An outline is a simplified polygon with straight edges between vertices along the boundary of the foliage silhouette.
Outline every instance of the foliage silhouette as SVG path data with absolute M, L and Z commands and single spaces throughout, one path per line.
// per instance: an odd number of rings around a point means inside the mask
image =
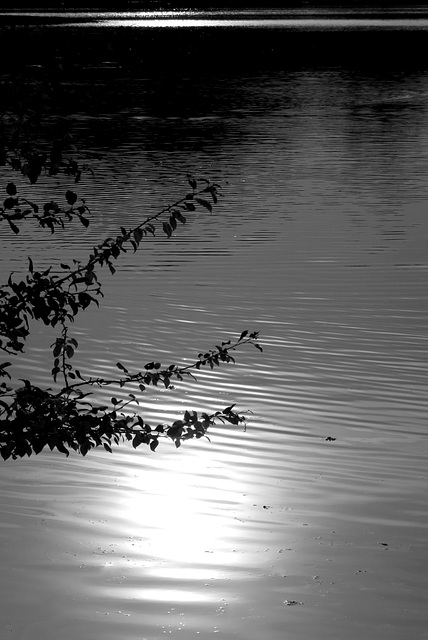
M 215 412 L 198 414 L 187 409 L 182 417 L 169 424 L 149 425 L 135 408 L 142 401 L 132 392 L 121 398 L 112 396 L 109 405 L 99 405 L 93 398 L 93 390 L 116 384 L 120 391 L 125 385 L 132 385 L 140 396 L 149 385 L 172 389 L 172 382 L 195 378 L 194 371 L 235 362 L 231 352 L 244 345 L 251 344 L 261 351 L 257 332 L 243 331 L 237 339 L 223 342 L 204 353 L 199 353 L 193 364 L 163 366 L 158 362 L 148 362 L 140 371 L 130 372 L 120 361 L 116 365 L 119 376 L 107 379 L 84 374 L 73 366 L 72 359 L 79 345 L 76 339 L 70 336 L 70 326 L 78 314 L 93 304 L 99 305 L 99 298 L 103 296 L 100 270 L 106 266 L 112 275 L 117 271 L 114 263 L 129 250 L 136 252 L 143 241 L 160 233 L 170 238 L 180 224 L 186 224 L 186 217 L 202 210 L 211 213 L 220 196 L 220 184 L 189 176 L 187 193 L 130 229 L 122 227 L 116 237 L 108 237 L 95 246 L 85 261 L 73 260 L 72 264 L 60 263 L 59 269 L 52 266 L 41 272 L 35 269 L 33 259 L 28 257 L 28 272 L 24 280 L 16 280 L 12 273 L 6 283 L 0 287 L 0 351 L 11 356 L 22 354 L 31 331 L 31 322 L 37 320 L 60 331 L 52 346 L 53 364 L 51 374 L 56 389 L 42 389 L 26 379 L 15 382 L 9 372 L 11 361 L 0 362 L 0 454 L 4 460 L 20 458 L 41 452 L 44 448 L 55 449 L 66 455 L 72 450 L 84 455 L 93 448 L 101 446 L 112 453 L 112 445 L 131 440 L 134 449 L 145 443 L 154 452 L 163 438 L 172 440 L 177 448 L 187 439 L 206 437 L 208 428 L 217 422 L 245 425 L 246 417 L 234 411 L 235 404 Z M 38 152 L 23 133 L 28 121 L 22 116 L 11 137 L 1 147 L 0 159 L 7 171 L 18 172 L 34 186 L 42 176 L 62 175 L 78 184 L 84 172 L 93 174 L 92 168 L 64 155 L 73 148 L 69 134 L 55 141 L 50 152 Z M 90 225 L 90 208 L 71 188 L 65 191 L 63 205 L 51 200 L 40 206 L 19 193 L 15 182 L 9 181 L 6 186 L 6 196 L 0 209 L 0 222 L 7 223 L 14 234 L 19 235 L 21 226 L 33 219 L 40 226 L 54 232 L 76 219 L 86 228 Z

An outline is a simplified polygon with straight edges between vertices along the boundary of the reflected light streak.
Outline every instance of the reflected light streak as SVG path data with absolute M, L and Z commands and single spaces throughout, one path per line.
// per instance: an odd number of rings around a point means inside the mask
M 125 518 L 131 521 L 135 536 L 140 536 L 146 540 L 150 555 L 161 561 L 159 565 L 150 567 L 149 573 L 161 579 L 185 581 L 201 579 L 214 579 L 223 577 L 230 562 L 230 555 L 239 544 L 235 516 L 244 491 L 244 471 L 228 473 L 225 465 L 208 457 L 206 450 L 203 457 L 189 450 L 178 455 L 174 452 L 171 457 L 162 460 L 162 472 L 148 469 L 129 479 L 134 490 L 126 494 L 127 498 L 121 506 Z
M 195 15 L 195 12 L 174 10 L 175 11 L 153 11 L 135 12 L 93 11 L 30 11 L 14 11 L 12 15 L 16 17 L 59 18 L 65 19 L 69 18 L 76 19 L 76 18 L 83 19 L 109 19 L 113 18 L 134 19 L 139 19 L 154 18 L 161 19 L 171 17 L 191 15 Z M 0 16 L 7 16 L 11 15 L 9 11 L 0 12 Z
M 428 30 L 428 19 L 390 19 L 386 18 L 378 19 L 329 19 L 323 18 L 305 19 L 237 18 L 228 19 L 186 18 L 152 18 L 140 17 L 138 18 L 104 19 L 78 23 L 67 23 L 63 26 L 89 26 L 108 27 L 161 28 L 211 28 L 215 27 L 228 28 L 274 28 L 323 30 L 327 29 L 336 30 L 378 29 L 393 30 L 413 29 Z

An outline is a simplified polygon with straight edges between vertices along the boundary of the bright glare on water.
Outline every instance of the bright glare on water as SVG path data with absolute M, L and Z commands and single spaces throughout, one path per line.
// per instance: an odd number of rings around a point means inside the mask
M 259 28 L 295 29 L 299 30 L 306 29 L 324 30 L 329 29 L 337 30 L 350 29 L 428 29 L 428 20 L 414 19 L 373 19 L 369 18 L 359 19 L 344 19 L 294 18 L 290 19 L 276 18 L 259 18 L 255 20 L 251 18 L 239 18 L 217 19 L 212 17 L 206 18 L 194 18 L 186 17 L 182 18 L 160 17 L 154 19 L 148 16 L 133 18 L 102 18 L 96 21 L 97 26 L 111 27 L 176 28 L 212 28 L 216 27 L 225 28 Z M 86 26 L 91 26 L 93 22 L 87 22 Z M 69 26 L 77 26 L 73 21 Z
M 364 8 L 357 10 L 342 8 L 340 13 L 334 9 L 324 8 L 316 11 L 303 7 L 298 9 L 269 9 L 241 11 L 223 9 L 215 11 L 175 10 L 167 11 L 123 11 L 119 12 L 105 11 L 16 11 L 13 15 L 41 21 L 48 19 L 51 27 L 67 26 L 71 28 L 82 27 L 100 27 L 115 28 L 119 27 L 180 29 L 185 28 L 241 28 L 303 30 L 374 30 L 403 30 L 415 29 L 420 30 L 428 28 L 428 19 L 423 7 L 379 9 L 381 10 Z

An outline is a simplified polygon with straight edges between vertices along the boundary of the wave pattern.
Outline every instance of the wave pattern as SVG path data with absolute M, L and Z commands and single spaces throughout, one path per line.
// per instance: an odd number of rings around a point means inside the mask
M 82 460 L 49 454 L 2 466 L 0 545 L 5 560 L 1 631 L 24 640 L 35 638 L 153 640 L 170 634 L 184 638 L 211 637 L 281 640 L 286 632 L 292 638 L 358 638 L 369 630 L 379 638 L 424 637 L 426 575 L 420 571 L 426 543 L 427 359 L 426 245 L 427 86 L 424 73 L 382 79 L 334 70 L 218 78 L 216 95 L 202 77 L 192 79 L 198 101 L 187 99 L 185 78 L 179 100 L 171 102 L 156 79 L 116 79 L 70 85 L 71 120 L 83 154 L 91 154 L 96 176 L 84 181 L 78 191 L 91 204 L 91 227 L 49 237 L 37 227 L 3 239 L 2 274 L 19 267 L 30 253 L 38 269 L 47 266 L 51 250 L 58 261 L 85 256 L 100 238 L 116 233 L 118 226 L 131 227 L 179 191 L 187 173 L 204 174 L 224 183 L 224 197 L 214 215 L 197 214 L 169 240 L 158 238 L 135 255 L 125 254 L 114 278 L 103 276 L 106 296 L 99 311 L 90 310 L 72 326 L 80 345 L 75 361 L 82 371 L 111 377 L 118 361 L 137 371 L 148 361 L 191 363 L 198 353 L 247 329 L 260 330 L 264 353 L 246 350 L 236 354 L 237 364 L 206 372 L 173 391 L 147 392 L 139 409 L 148 421 L 174 420 L 184 409 L 215 410 L 233 403 L 250 412 L 247 430 L 228 426 L 213 428 L 211 438 L 153 454 L 124 447 L 110 456 L 102 451 Z M 37 326 L 24 357 L 13 364 L 17 375 L 48 385 L 46 350 L 53 339 Z M 46 199 L 52 197 L 52 184 L 44 181 Z M 56 197 L 63 197 L 64 185 L 56 185 Z M 96 393 L 108 401 L 110 391 Z

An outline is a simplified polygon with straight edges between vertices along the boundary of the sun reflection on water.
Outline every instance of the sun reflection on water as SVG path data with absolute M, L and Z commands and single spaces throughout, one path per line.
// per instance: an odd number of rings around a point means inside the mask
M 150 556 L 158 558 L 162 563 L 150 567 L 149 573 L 162 579 L 189 580 L 220 578 L 225 575 L 224 567 L 230 563 L 230 555 L 239 544 L 236 523 L 236 512 L 242 505 L 245 486 L 241 473 L 229 473 L 225 465 L 206 456 L 199 456 L 190 450 L 180 455 L 176 454 L 163 462 L 162 474 L 146 470 L 131 479 L 133 491 L 128 494 L 122 506 L 124 518 L 132 522 L 132 527 L 135 536 L 147 539 Z
M 79 18 L 84 22 L 65 22 L 65 26 L 94 26 L 115 28 L 119 27 L 144 28 L 229 28 L 275 28 L 320 30 L 367 29 L 428 29 L 428 20 L 423 17 L 408 17 L 404 18 L 388 17 L 379 18 L 368 15 L 360 18 L 353 16 L 342 18 L 326 15 L 311 17 L 302 17 L 291 14 L 285 15 L 264 16 L 252 14 L 247 16 L 238 13 L 232 14 L 224 13 L 221 17 L 210 12 L 172 11 L 173 12 L 107 13 L 77 14 L 71 14 L 74 19 Z

